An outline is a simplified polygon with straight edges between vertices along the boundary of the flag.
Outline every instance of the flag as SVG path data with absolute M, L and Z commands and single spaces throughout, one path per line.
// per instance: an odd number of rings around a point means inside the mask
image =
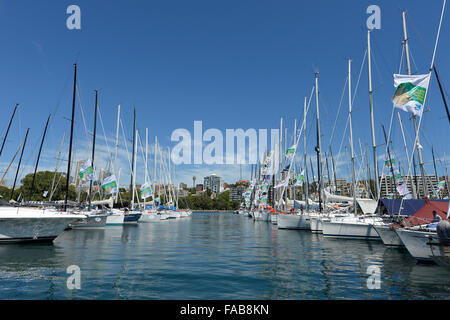
M 44 191 L 43 196 L 44 198 L 47 197 L 48 191 Z
M 304 169 L 301 174 L 296 177 L 293 181 L 294 186 L 299 186 L 303 185 L 304 175 Z
M 446 188 L 445 187 L 445 180 L 441 180 L 443 181 L 439 181 L 438 186 L 439 190 Z
M 429 83 L 430 79 L 430 74 L 420 75 L 408 75 L 394 74 L 394 86 L 396 89 L 393 99 L 394 107 L 421 116 L 423 110 L 423 106 L 428 88 Z
M 386 160 L 385 162 L 385 166 L 389 166 L 388 167 L 395 163 L 395 159 L 390 159 L 392 160 Z
M 79 171 L 79 176 L 82 182 L 93 180 L 94 176 L 93 171 L 93 169 L 91 165 L 89 165 L 89 161 L 87 160 L 81 164 Z
M 150 183 L 146 183 L 142 185 L 140 190 L 141 192 L 141 198 L 145 199 L 149 197 L 153 194 L 152 185 Z
M 102 186 L 101 186 L 103 190 L 106 194 L 110 194 L 117 193 L 118 191 L 118 189 L 115 175 L 111 175 L 103 180 Z
M 262 173 L 263 176 L 270 176 L 275 174 L 274 171 L 274 161 L 273 156 L 274 158 L 274 153 L 272 150 L 266 158 L 263 164 Z
M 407 188 L 406 184 L 400 184 L 402 185 L 397 186 L 397 190 L 399 194 L 403 196 L 403 195 L 407 195 L 409 192 L 408 188 Z
M 393 199 L 394 195 L 393 193 L 389 193 L 388 195 L 387 193 L 387 198 L 389 199 Z
M 288 186 L 289 178 L 288 176 L 287 178 L 286 178 L 278 183 L 274 188 L 275 189 L 277 189 L 284 186 Z
M 286 157 L 290 157 L 294 155 L 296 150 L 296 146 L 294 145 L 292 146 L 286 150 Z

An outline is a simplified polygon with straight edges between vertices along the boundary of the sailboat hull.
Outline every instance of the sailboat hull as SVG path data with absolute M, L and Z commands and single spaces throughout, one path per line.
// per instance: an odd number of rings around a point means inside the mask
M 279 229 L 287 229 L 306 230 L 310 230 L 310 217 L 307 215 L 282 214 L 281 214 L 279 216 L 278 214 L 278 219 L 277 224 Z
M 354 223 L 350 222 L 330 221 L 322 221 L 323 231 L 324 237 L 333 238 L 357 239 L 368 240 L 374 240 L 381 241 L 380 237 L 374 228 L 373 224 L 367 223 L 360 223 L 356 222 Z
M 437 232 L 432 232 L 412 230 L 404 229 L 396 229 L 396 232 L 410 254 L 419 261 L 432 261 L 433 254 L 431 248 L 428 244 L 430 242 L 438 242 Z
M 404 247 L 404 245 L 402 241 L 398 235 L 395 231 L 395 229 L 389 226 L 381 225 L 375 225 L 374 227 L 376 231 L 379 235 L 384 244 L 384 245 L 392 247 Z
M 16 214 L 12 216 L 8 214 L 4 214 L 0 212 L 0 243 L 38 242 L 51 242 L 68 227 L 69 224 L 83 217 L 71 215 L 59 214 L 49 214 L 43 213 L 39 215 L 33 214 Z
M 271 215 L 270 213 L 262 212 L 254 212 L 254 220 L 257 221 L 262 221 L 271 222 Z

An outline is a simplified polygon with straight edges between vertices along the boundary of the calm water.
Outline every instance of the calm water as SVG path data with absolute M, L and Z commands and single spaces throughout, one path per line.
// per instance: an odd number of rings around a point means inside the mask
M 189 218 L 133 226 L 115 227 L 93 230 L 78 230 L 66 231 L 51 245 L 0 245 L 0 299 L 345 299 L 441 299 L 450 297 L 450 270 L 434 265 L 419 265 L 406 251 L 384 247 L 381 243 L 352 240 L 331 240 L 304 231 L 280 230 L 268 222 L 256 222 L 244 216 L 222 213 L 195 213 Z M 67 278 L 66 267 L 77 264 L 81 270 L 81 290 L 68 290 L 66 284 Z M 378 265 L 381 269 L 381 290 L 368 290 L 366 268 L 370 265 Z

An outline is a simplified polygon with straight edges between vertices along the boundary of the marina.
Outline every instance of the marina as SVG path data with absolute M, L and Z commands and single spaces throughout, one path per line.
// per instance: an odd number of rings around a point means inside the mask
M 253 15 L 254 7 L 224 7 L 199 0 L 198 8 L 186 4 L 142 3 L 132 8 L 123 2 L 111 3 L 108 14 L 88 3 L 87 28 L 81 28 L 81 6 L 67 6 L 65 32 L 54 30 L 51 38 L 45 35 L 55 21 L 52 10 L 43 10 L 44 21 L 36 22 L 36 35 L 19 27 L 17 40 L 7 39 L 4 61 L 13 65 L 12 72 L 0 76 L 0 104 L 10 106 L 2 109 L 0 140 L 0 300 L 414 300 L 448 300 L 450 296 L 450 202 L 448 76 L 449 33 L 447 0 L 438 0 L 439 6 L 403 8 L 399 5 L 352 5 L 341 32 L 330 23 L 315 27 L 323 8 L 331 18 L 336 10 L 321 3 L 290 4 L 285 7 L 266 2 L 259 7 L 264 13 Z M 181 315 L 214 314 L 214 308 L 186 305 Z M 123 22 L 107 31 L 103 23 L 114 14 L 123 14 Z M 4 6 L 10 18 L 22 10 L 12 2 Z M 365 26 L 360 29 L 356 16 L 363 12 Z M 180 18 L 186 9 L 195 23 Z M 35 69 L 25 66 L 25 61 L 33 61 Z M 146 11 L 152 18 L 138 19 Z M 63 43 L 55 49 L 54 41 Z

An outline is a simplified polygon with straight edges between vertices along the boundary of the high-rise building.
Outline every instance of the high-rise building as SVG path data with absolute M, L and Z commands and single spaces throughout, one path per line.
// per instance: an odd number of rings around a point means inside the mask
M 211 176 L 204 177 L 204 190 L 211 190 L 212 193 L 219 193 L 223 191 L 224 187 L 224 183 L 222 178 L 214 174 L 209 175 Z

